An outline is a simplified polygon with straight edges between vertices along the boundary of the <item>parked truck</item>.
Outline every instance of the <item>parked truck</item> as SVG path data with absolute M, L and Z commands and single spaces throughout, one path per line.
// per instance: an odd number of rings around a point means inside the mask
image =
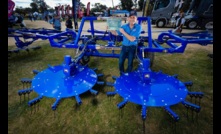
M 186 21 L 184 25 L 186 28 L 191 29 L 199 28 L 206 29 L 213 29 L 213 0 L 145 0 L 144 2 L 143 12 L 143 16 L 150 16 L 152 24 L 154 24 L 159 28 L 167 26 L 175 26 L 176 19 L 178 15 L 181 10 L 185 13 L 185 17 Z

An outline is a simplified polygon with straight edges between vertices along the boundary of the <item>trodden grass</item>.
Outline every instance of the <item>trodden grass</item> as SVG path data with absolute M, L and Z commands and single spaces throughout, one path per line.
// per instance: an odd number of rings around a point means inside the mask
M 161 71 L 166 74 L 171 75 L 177 74 L 179 80 L 183 82 L 192 81 L 194 86 L 187 90 L 205 93 L 200 102 L 201 110 L 197 115 L 194 111 L 193 114 L 193 119 L 191 109 L 188 110 L 188 119 L 187 116 L 187 110 L 181 103 L 170 107 L 171 109 L 179 115 L 180 119 L 175 126 L 170 115 L 160 108 L 149 107 L 147 113 L 147 118 L 145 121 L 145 130 L 141 116 L 141 106 L 129 102 L 122 110 L 119 110 L 116 105 L 124 99 L 117 95 L 113 97 L 107 97 L 106 92 L 109 91 L 114 91 L 114 88 L 104 85 L 97 85 L 93 88 L 99 92 L 99 93 L 96 97 L 89 92 L 80 95 L 83 105 L 77 106 L 75 98 L 71 98 L 63 99 L 55 112 L 51 109 L 51 105 L 54 103 L 55 99 L 51 98 L 43 98 L 40 103 L 35 105 L 30 108 L 28 105 L 28 96 L 21 97 L 21 104 L 20 101 L 20 97 L 17 93 L 19 90 L 24 88 L 20 80 L 22 78 L 34 78 L 34 74 L 31 71 L 35 69 L 41 71 L 47 68 L 49 64 L 53 66 L 58 65 L 62 63 L 65 55 L 75 56 L 75 50 L 62 48 L 52 48 L 48 42 L 49 41 L 38 41 L 32 45 L 40 45 L 42 48 L 38 50 L 31 50 L 30 52 L 22 51 L 18 54 L 12 54 L 8 59 L 8 133 L 11 134 L 93 134 L 142 134 L 144 130 L 146 134 L 213 134 L 213 60 L 206 56 L 213 51 L 212 46 L 201 46 L 196 47 L 189 45 L 184 53 L 180 54 L 171 54 L 155 53 L 154 63 L 152 67 L 152 71 Z M 114 82 L 111 76 L 119 76 L 118 67 L 118 59 L 112 58 L 90 57 L 89 67 L 99 69 L 95 72 L 105 74 L 99 80 L 106 82 Z M 29 100 L 38 96 L 38 93 L 32 92 L 29 96 Z M 190 102 L 191 100 L 189 96 L 185 99 Z M 11 49 L 14 47 L 12 46 L 7 49 Z M 135 59 L 135 67 L 137 63 Z M 194 97 L 192 101 L 194 103 Z

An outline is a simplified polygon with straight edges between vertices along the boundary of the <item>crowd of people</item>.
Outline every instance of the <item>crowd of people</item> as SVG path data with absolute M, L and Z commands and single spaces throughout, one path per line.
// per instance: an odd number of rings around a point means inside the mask
M 20 27 L 26 27 L 26 24 L 25 24 L 23 15 L 13 12 L 12 12 L 10 16 L 8 18 L 8 27 L 12 28 L 14 25 L 19 24 Z
M 28 15 L 29 20 L 32 21 L 36 21 L 38 19 L 39 15 L 37 12 L 31 13 L 31 11 Z
M 61 30 L 62 26 L 61 25 L 62 19 L 59 15 L 56 15 L 52 16 L 48 16 L 48 19 L 47 19 L 50 24 L 52 24 L 52 27 L 56 30 L 62 31 Z M 71 16 L 70 15 L 66 15 L 65 18 L 65 23 L 66 29 L 73 29 L 73 24 L 71 18 Z

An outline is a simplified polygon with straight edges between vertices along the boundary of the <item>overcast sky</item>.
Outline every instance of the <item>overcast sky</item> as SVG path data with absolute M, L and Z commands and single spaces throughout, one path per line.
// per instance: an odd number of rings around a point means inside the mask
M 120 3 L 120 0 L 113 0 L 113 4 L 112 5 L 112 0 L 79 0 L 86 6 L 89 1 L 90 3 L 91 9 L 92 7 L 91 5 L 95 3 L 99 3 L 103 5 L 106 5 L 108 7 L 112 7 L 114 3 L 114 7 L 115 6 Z M 48 5 L 53 8 L 56 6 L 58 6 L 58 3 L 62 4 L 60 5 L 68 4 L 72 6 L 72 0 L 45 0 L 45 1 L 47 4 Z M 17 6 L 21 7 L 19 6 L 26 7 L 30 7 L 30 2 L 31 4 L 32 0 L 13 0 L 15 3 L 15 7 Z

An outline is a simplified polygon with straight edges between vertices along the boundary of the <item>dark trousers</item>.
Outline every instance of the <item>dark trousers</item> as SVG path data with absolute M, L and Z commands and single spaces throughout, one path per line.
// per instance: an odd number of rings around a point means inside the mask
M 54 29 L 61 31 L 61 27 L 54 27 Z
M 124 63 L 127 57 L 128 59 L 128 64 L 126 72 L 127 73 L 131 72 L 133 68 L 133 61 L 135 54 L 136 50 L 136 46 L 134 45 L 128 46 L 124 46 L 123 44 L 122 49 L 120 53 L 119 60 L 119 67 L 120 73 L 124 73 Z

